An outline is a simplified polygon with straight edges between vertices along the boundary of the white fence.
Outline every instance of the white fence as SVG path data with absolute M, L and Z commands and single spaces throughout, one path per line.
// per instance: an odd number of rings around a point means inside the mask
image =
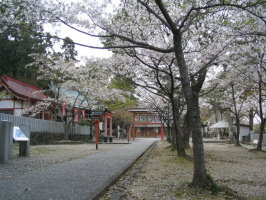
M 251 142 L 253 142 L 255 140 L 259 140 L 259 134 L 251 134 Z M 265 145 L 266 145 L 266 134 L 263 134 L 263 139 L 262 144 Z
M 57 122 L 45 120 L 31 118 L 25 117 L 16 116 L 7 114 L 0 113 L 0 121 L 10 121 L 14 123 L 14 126 L 26 125 L 30 127 L 31 132 L 39 132 L 58 133 L 64 133 L 64 123 L 62 122 Z M 89 135 L 90 133 L 90 127 L 86 126 L 82 126 L 75 124 L 74 126 L 70 128 L 70 134 L 76 134 Z
M 83 126 L 75 124 L 75 125 L 70 128 L 70 133 L 73 134 L 89 135 L 91 131 L 90 127 L 86 126 Z

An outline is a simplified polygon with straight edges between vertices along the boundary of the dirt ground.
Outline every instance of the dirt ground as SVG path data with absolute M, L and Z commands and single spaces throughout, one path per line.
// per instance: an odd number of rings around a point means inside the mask
M 236 199 L 261 200 L 266 200 L 266 152 L 251 152 L 248 148 L 242 147 L 236 147 L 232 144 L 204 143 L 206 167 L 208 173 L 213 179 L 216 184 L 212 190 L 199 190 L 195 188 L 187 187 L 192 180 L 193 174 L 193 162 L 187 159 L 177 157 L 176 151 L 172 149 L 167 141 L 162 141 L 157 143 L 156 147 L 148 153 L 149 155 L 139 160 L 136 164 L 126 175 L 121 178 L 119 182 L 110 189 L 101 200 L 114 199 L 137 199 L 146 200 L 165 199 L 169 200 L 174 199 Z M 220 190 L 220 186 L 231 188 L 228 190 Z M 186 153 L 192 156 L 192 150 L 190 149 Z

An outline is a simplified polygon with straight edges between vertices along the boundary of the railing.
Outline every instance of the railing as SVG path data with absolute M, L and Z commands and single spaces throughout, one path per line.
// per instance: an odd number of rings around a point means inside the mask
M 57 122 L 45 120 L 31 118 L 25 117 L 16 116 L 7 114 L 0 113 L 0 121 L 10 121 L 14 123 L 14 126 L 26 125 L 30 127 L 31 132 L 39 132 L 58 133 L 64 133 L 64 123 L 62 122 Z M 90 127 L 86 126 L 82 126 L 75 124 L 74 126 L 70 128 L 70 134 L 76 134 L 89 135 L 90 133 Z

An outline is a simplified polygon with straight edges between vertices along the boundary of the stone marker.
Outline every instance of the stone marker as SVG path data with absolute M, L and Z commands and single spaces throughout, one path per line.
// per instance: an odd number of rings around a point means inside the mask
M 13 126 L 14 126 L 12 122 L 4 121 L 0 121 L 0 163 L 3 164 L 7 164 L 9 159 L 13 158 L 12 157 L 13 136 Z

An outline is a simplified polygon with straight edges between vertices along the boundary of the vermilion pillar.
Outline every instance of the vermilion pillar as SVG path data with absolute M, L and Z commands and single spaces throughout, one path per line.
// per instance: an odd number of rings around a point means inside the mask
M 112 142 L 112 113 L 110 113 L 106 111 L 105 113 L 104 111 L 104 142 L 107 142 L 108 138 L 109 135 L 109 142 Z
M 133 125 L 132 138 L 134 140 L 135 140 L 136 134 L 136 129 Z
M 96 151 L 98 148 L 98 141 L 99 129 L 99 125 L 100 121 L 99 120 L 95 120 L 93 123 L 95 124 L 95 137 Z
M 164 140 L 164 133 L 162 125 L 160 129 L 161 140 Z

